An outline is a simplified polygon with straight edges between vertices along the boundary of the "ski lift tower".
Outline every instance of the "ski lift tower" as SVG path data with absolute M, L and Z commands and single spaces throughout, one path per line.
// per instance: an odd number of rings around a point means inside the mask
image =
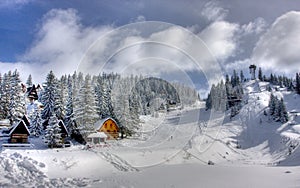
M 251 80 L 255 80 L 256 78 L 255 77 L 256 65 L 253 64 L 249 66 L 249 68 L 251 76 Z

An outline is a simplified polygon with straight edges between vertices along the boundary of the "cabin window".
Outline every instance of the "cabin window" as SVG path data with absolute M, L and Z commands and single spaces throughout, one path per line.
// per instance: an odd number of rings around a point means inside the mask
M 100 138 L 93 138 L 93 143 L 95 144 L 99 144 L 100 140 Z
M 112 128 L 112 124 L 110 124 L 110 128 Z
M 104 128 L 106 129 L 107 128 L 107 124 L 105 122 Z

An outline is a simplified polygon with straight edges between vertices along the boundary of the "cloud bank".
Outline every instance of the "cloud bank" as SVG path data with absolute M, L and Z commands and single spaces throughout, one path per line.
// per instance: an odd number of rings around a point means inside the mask
M 277 18 L 275 21 L 265 34 L 261 37 L 253 51 L 252 61 L 258 64 L 262 67 L 274 70 L 274 72 L 283 72 L 288 74 L 292 74 L 300 70 L 300 45 L 300 12 L 293 11 L 285 14 Z
M 299 45 L 300 41 L 300 12 L 289 12 L 277 18 L 275 22 L 266 31 L 267 25 L 264 19 L 258 18 L 246 24 L 233 23 L 225 20 L 229 11 L 218 6 L 217 2 L 210 2 L 205 5 L 201 12 L 201 16 L 205 17 L 210 22 L 199 31 L 191 32 L 184 28 L 169 24 L 162 24 L 151 28 L 151 22 L 146 28 L 142 23 L 146 18 L 141 14 L 135 21 L 141 24 L 133 23 L 134 27 L 126 27 L 117 28 L 112 25 L 92 26 L 88 27 L 82 24 L 81 18 L 75 9 L 53 9 L 43 16 L 39 24 L 35 39 L 24 54 L 20 56 L 18 62 L 4 62 L 0 63 L 1 72 L 16 69 L 20 70 L 23 81 L 31 73 L 35 81 L 39 82 L 43 81 L 47 73 L 52 69 L 57 76 L 71 73 L 78 69 L 95 74 L 102 71 L 141 74 L 151 74 L 156 76 L 176 74 L 184 75 L 196 70 L 202 69 L 206 72 L 210 71 L 210 62 L 216 60 L 227 69 L 237 68 L 253 63 L 261 66 L 288 73 L 299 71 L 300 49 Z M 231 63 L 230 58 L 238 56 L 241 52 L 241 44 L 246 37 L 262 35 L 256 44 L 253 52 L 249 57 Z M 200 68 L 194 61 L 188 54 L 193 54 L 200 63 Z M 195 37 L 202 41 L 202 45 L 195 43 Z

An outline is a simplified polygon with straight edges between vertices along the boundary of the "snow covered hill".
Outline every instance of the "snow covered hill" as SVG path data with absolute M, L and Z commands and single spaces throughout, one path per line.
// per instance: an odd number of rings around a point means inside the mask
M 300 150 L 299 146 L 300 138 L 300 96 L 282 89 L 274 90 L 274 95 L 283 97 L 289 114 L 289 121 L 283 124 L 273 120 L 263 112 L 268 110 L 268 104 L 271 92 L 267 91 L 268 82 L 249 81 L 244 84 L 244 91 L 243 106 L 237 116 L 231 118 L 229 111 L 224 113 L 212 111 L 206 111 L 203 103 L 185 109 L 172 111 L 168 113 L 158 113 L 156 117 L 146 116 L 141 117 L 143 125 L 137 136 L 127 139 L 109 142 L 109 147 L 99 147 L 88 149 L 82 146 L 74 146 L 70 148 L 50 149 L 2 149 L 0 157 L 0 187 L 82 187 L 86 186 L 95 187 L 300 187 Z

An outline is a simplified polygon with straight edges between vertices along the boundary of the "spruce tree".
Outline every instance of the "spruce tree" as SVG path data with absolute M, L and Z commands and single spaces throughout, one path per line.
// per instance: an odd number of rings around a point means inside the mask
M 87 134 L 94 130 L 94 124 L 99 118 L 98 114 L 97 113 L 97 109 L 95 97 L 95 93 L 94 89 L 91 84 L 91 77 L 90 75 L 86 75 L 83 84 L 80 88 L 78 92 L 78 94 L 74 102 L 75 103 L 74 110 L 74 117 L 81 130 L 81 133 L 87 136 Z
M 57 104 L 58 96 L 57 87 L 57 81 L 53 72 L 51 70 L 50 73 L 47 75 L 43 93 L 42 92 L 42 96 L 41 101 L 44 106 L 42 113 L 42 117 L 44 121 L 50 120 L 49 119 L 50 117 L 52 112 L 56 114 L 55 110 L 57 110 L 56 106 Z
M 3 75 L 2 88 L 2 92 L 3 92 L 1 97 L 2 105 L 1 104 L 3 111 L 3 116 L 5 119 L 9 118 L 10 102 L 11 98 L 10 94 L 12 93 L 10 92 L 11 86 L 11 80 L 12 74 L 11 76 L 11 71 L 8 71 L 8 73 L 6 73 Z
M 243 83 L 245 79 L 243 71 L 241 69 L 240 74 L 241 83 Z
M 8 118 L 9 118 L 11 123 L 13 124 L 18 122 L 22 118 L 25 113 L 25 99 L 23 93 L 22 95 L 22 91 L 21 84 L 20 86 L 21 81 L 19 77 L 19 74 L 17 70 L 15 70 L 12 74 L 11 78 L 10 82 L 11 80 L 9 91 L 10 100 L 9 107 Z
M 280 120 L 282 123 L 286 123 L 288 120 L 288 115 L 285 104 L 284 103 L 283 98 L 281 98 L 280 103 L 280 109 L 281 107 L 280 116 Z
M 33 135 L 37 137 L 41 134 L 43 130 L 43 126 L 41 114 L 40 110 L 35 110 L 33 115 L 31 119 L 31 124 L 30 122 L 31 126 L 30 129 L 31 135 Z
M 263 81 L 263 75 L 261 67 L 259 67 L 258 73 L 258 77 L 260 81 Z
M 6 115 L 4 111 L 5 102 L 4 99 L 3 82 L 2 80 L 2 76 L 0 73 L 0 119 L 5 119 Z
M 300 94 L 300 78 L 299 73 L 296 73 L 296 90 L 297 94 Z
M 140 121 L 139 117 L 140 111 L 139 107 L 140 107 L 139 101 L 139 97 L 137 91 L 134 89 L 131 94 L 129 98 L 129 125 L 131 130 L 133 130 L 138 129 Z
M 61 129 L 58 123 L 58 120 L 55 114 L 56 113 L 50 113 L 51 115 L 49 119 L 49 124 L 47 126 L 45 136 L 45 140 L 48 145 L 48 147 L 53 148 L 53 147 L 57 147 L 62 144 L 61 141 Z
M 277 99 L 273 94 L 272 92 L 270 97 L 269 104 L 269 114 L 273 116 L 275 112 L 276 106 L 276 99 Z
M 32 77 L 30 73 L 26 82 L 26 86 L 28 87 L 32 87 L 33 84 L 32 79 Z
M 74 125 L 73 120 L 74 120 L 73 103 L 73 94 L 72 79 L 70 75 L 68 78 L 68 92 L 66 105 L 65 109 L 66 113 L 64 120 L 64 122 L 69 132 L 73 132 L 75 128 Z

